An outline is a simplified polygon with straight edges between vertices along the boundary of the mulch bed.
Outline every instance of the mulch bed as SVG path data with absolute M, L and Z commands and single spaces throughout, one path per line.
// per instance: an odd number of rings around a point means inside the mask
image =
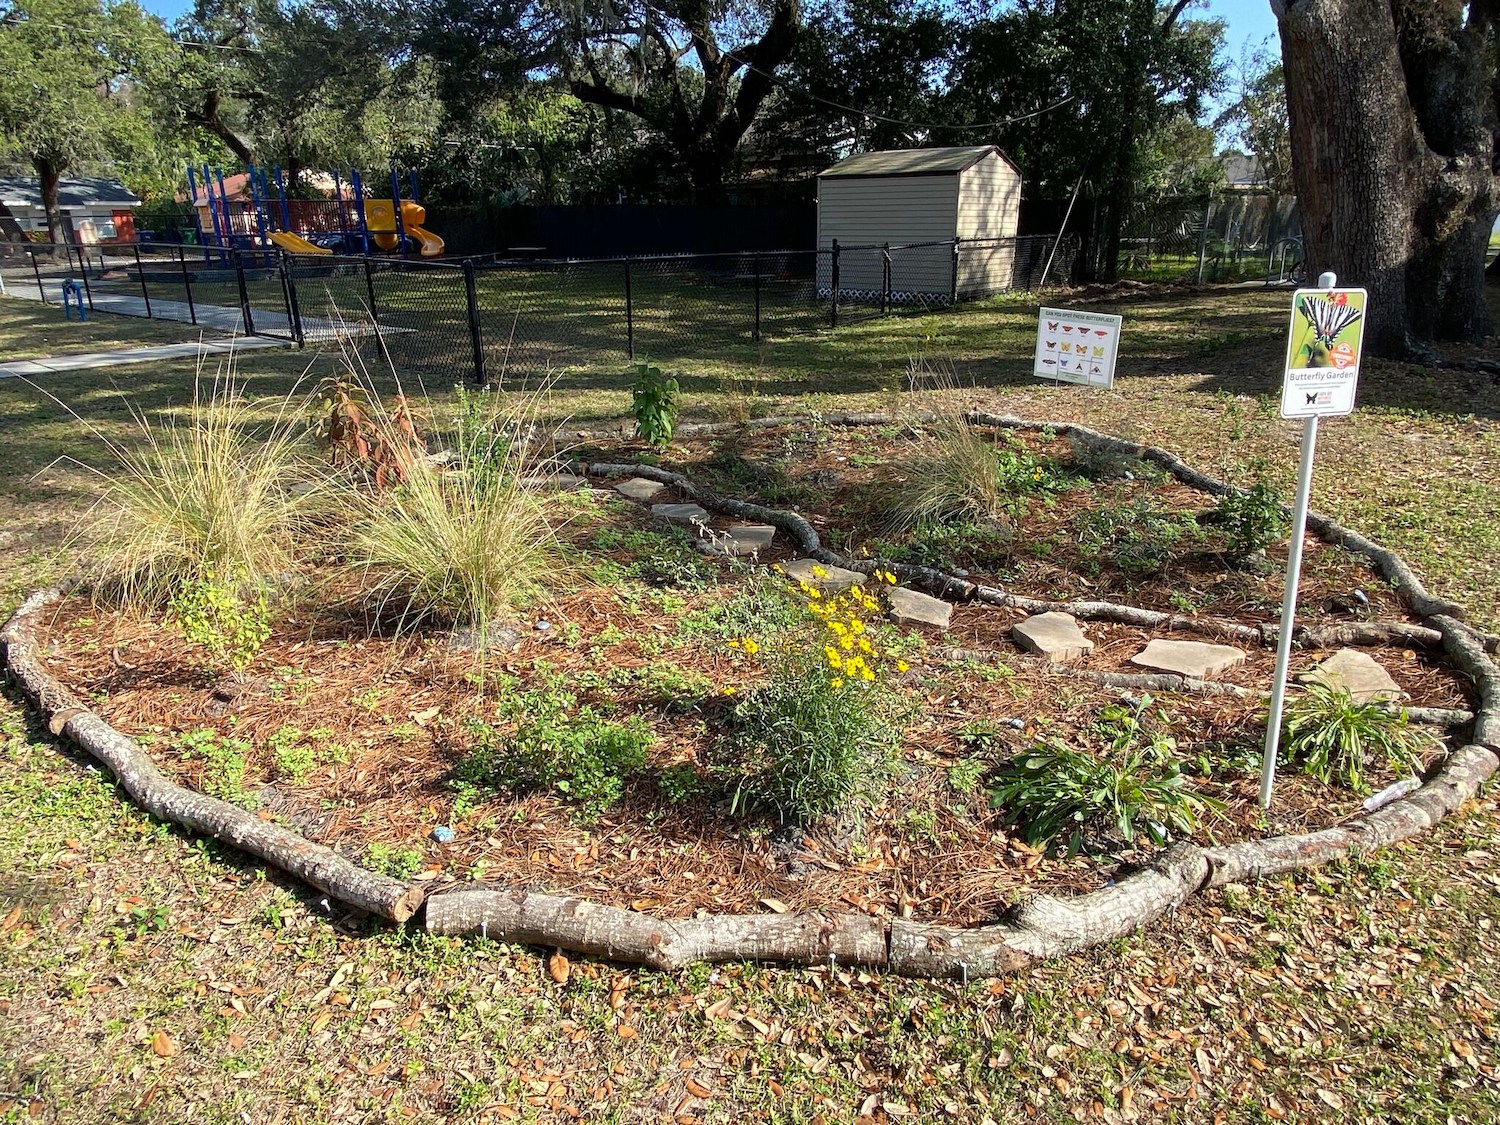
M 203 759 L 182 753 L 182 735 L 203 729 L 251 743 L 244 788 L 268 815 L 362 861 L 376 848 L 417 849 L 432 883 L 477 879 L 580 896 L 673 918 L 774 909 L 855 911 L 957 924 L 987 921 L 1027 894 L 1092 891 L 1146 853 L 1051 857 L 1023 843 L 988 804 L 983 786 L 964 794 L 949 784 L 948 769 L 969 754 L 959 733 L 987 722 L 1001 741 L 985 753 L 994 762 L 1054 734 L 1072 742 L 1121 691 L 1062 676 L 1013 648 L 1006 633 L 1022 613 L 974 604 L 957 607 L 948 638 L 914 648 L 904 689 L 917 704 L 888 802 L 834 826 L 803 833 L 696 798 L 673 805 L 654 780 L 673 764 L 704 760 L 730 687 L 742 691 L 755 679 L 754 667 L 703 624 L 749 580 L 746 567 L 717 561 L 708 579 L 679 589 L 631 579 L 562 592 L 523 622 L 521 649 L 485 659 L 453 650 L 440 630 L 401 637 L 330 605 L 297 607 L 282 619 L 248 674 L 230 683 L 204 671 L 203 655 L 168 626 L 72 598 L 59 607 L 45 635 L 53 674 L 94 701 L 105 721 L 144 740 L 161 768 L 189 786 L 203 785 Z M 601 820 L 579 824 L 570 806 L 549 794 L 500 795 L 455 818 L 451 770 L 473 744 L 469 718 L 493 721 L 499 676 L 524 686 L 552 678 L 611 716 L 642 715 L 655 735 L 647 770 Z M 1004 571 L 972 574 L 1034 597 L 1108 599 L 1175 612 L 1186 589 L 1200 612 L 1254 624 L 1275 620 L 1281 596 L 1279 564 L 1265 578 L 1234 570 L 1206 550 L 1175 560 L 1163 575 L 1080 574 L 1054 547 L 1081 506 L 1148 496 L 1174 510 L 1202 511 L 1212 500 L 1175 482 L 1137 480 L 1061 494 L 1053 505 L 1034 505 Z M 735 440 L 691 439 L 674 448 L 670 466 L 727 494 L 790 506 L 821 513 L 820 533 L 870 527 L 893 470 L 921 436 L 904 433 L 765 430 Z M 1303 571 L 1303 624 L 1368 619 L 1410 621 L 1398 598 L 1366 564 L 1345 552 L 1311 542 Z M 1184 760 L 1259 748 L 1263 707 L 1253 701 L 1182 694 L 1163 698 Z M 587 564 L 630 569 L 662 542 L 644 510 L 614 499 L 569 523 L 563 534 Z M 1360 797 L 1288 772 L 1279 783 L 1273 827 L 1290 832 L 1329 826 L 1360 812 Z M 1204 821 L 1198 842 L 1222 842 L 1259 835 L 1255 774 L 1240 770 L 1192 780 L 1202 794 L 1224 801 L 1224 815 Z M 1422 651 L 1375 652 L 1415 705 L 1468 707 L 1465 681 Z M 1146 629 L 1088 621 L 1096 648 L 1083 666 L 1093 670 L 1141 672 L 1128 661 L 1153 635 Z M 318 752 L 318 764 L 300 784 L 280 772 L 270 743 L 291 727 Z M 1221 680 L 1260 690 L 1270 685 L 1274 653 L 1258 648 Z M 997 653 L 1000 665 L 946 663 L 936 655 L 940 643 Z M 630 546 L 597 544 L 600 527 L 636 533 Z M 1297 652 L 1293 675 L 1327 654 Z M 1066 448 L 1028 434 L 1036 450 L 1061 455 Z M 430 841 L 437 824 L 455 828 L 452 844 Z M 1027 544 L 1054 543 L 1051 558 L 1027 555 Z M 1377 789 L 1395 777 L 1376 767 L 1369 778 Z

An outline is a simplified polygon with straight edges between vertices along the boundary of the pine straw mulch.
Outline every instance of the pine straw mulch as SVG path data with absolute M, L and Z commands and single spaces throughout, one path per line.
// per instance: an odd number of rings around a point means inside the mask
M 437 882 L 476 879 L 583 896 L 668 917 L 764 909 L 851 910 L 961 924 L 985 922 L 1028 893 L 1089 891 L 1148 855 L 1122 848 L 1094 857 L 1049 856 L 1023 843 L 987 805 L 983 787 L 960 793 L 947 770 L 976 752 L 988 767 L 1054 734 L 1075 743 L 1122 691 L 1068 677 L 1013 649 L 1006 633 L 1025 614 L 976 604 L 957 607 L 945 643 L 996 653 L 1001 664 L 945 663 L 935 636 L 914 640 L 903 691 L 917 707 L 886 801 L 862 818 L 803 834 L 763 820 L 737 818 L 705 798 L 672 804 L 656 786 L 661 770 L 706 758 L 731 686 L 743 691 L 757 673 L 705 623 L 750 580 L 744 565 L 713 563 L 708 578 L 685 589 L 652 588 L 622 575 L 646 557 L 682 555 L 681 533 L 652 531 L 641 509 L 605 500 L 606 526 L 637 535 L 628 545 L 590 546 L 599 521 L 575 518 L 567 536 L 614 584 L 559 593 L 544 611 L 551 629 L 524 628 L 520 650 L 478 662 L 437 631 L 403 637 L 382 634 L 375 624 L 327 607 L 302 606 L 282 620 L 248 676 L 227 682 L 204 671 L 202 655 L 167 626 L 71 598 L 58 608 L 47 637 L 53 674 L 94 700 L 105 720 L 145 741 L 161 767 L 190 787 L 204 785 L 203 760 L 182 753 L 182 735 L 205 730 L 251 743 L 244 789 L 267 814 L 362 861 L 373 847 L 420 850 L 424 878 Z M 497 682 L 503 674 L 519 687 L 560 682 L 610 716 L 642 715 L 655 737 L 646 772 L 628 787 L 624 801 L 594 824 L 580 824 L 569 806 L 548 794 L 501 795 L 456 818 L 449 773 L 473 743 L 469 719 L 495 720 Z M 1253 768 L 1224 769 L 1225 760 L 1251 758 L 1261 739 L 1262 705 L 1246 700 L 1184 694 L 1163 697 L 1183 758 L 1215 767 L 1189 783 L 1226 806 L 1199 829 L 1199 840 L 1228 841 L 1260 833 Z M 1296 832 L 1332 825 L 1360 811 L 1358 796 L 1290 773 L 1280 781 L 1273 829 Z M 1370 571 L 1344 552 L 1321 549 L 1308 558 L 1314 623 L 1348 618 L 1317 599 L 1361 587 L 1380 613 L 1394 600 Z M 1415 704 L 1465 707 L 1466 684 L 1423 652 L 1386 650 L 1381 660 Z M 1149 630 L 1092 621 L 1085 626 L 1097 647 L 1083 665 L 1094 670 L 1140 672 L 1129 660 L 1152 636 Z M 269 743 L 288 727 L 315 749 L 319 764 L 300 785 L 281 773 Z M 1258 649 L 1220 679 L 1254 689 L 1270 683 L 1274 653 Z M 1206 585 L 1215 615 L 1255 617 L 1233 577 Z M 989 731 L 990 745 L 977 752 L 959 736 L 977 725 Z M 433 844 L 430 830 L 446 823 L 457 831 L 452 844 Z M 1296 653 L 1292 673 L 1308 670 L 1324 653 Z M 1377 767 L 1369 779 L 1378 788 L 1395 778 Z

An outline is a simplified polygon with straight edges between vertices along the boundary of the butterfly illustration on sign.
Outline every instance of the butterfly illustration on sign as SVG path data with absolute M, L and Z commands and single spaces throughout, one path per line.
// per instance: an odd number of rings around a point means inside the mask
M 1047 321 L 1047 327 L 1048 331 L 1057 331 L 1060 322 L 1054 321 Z

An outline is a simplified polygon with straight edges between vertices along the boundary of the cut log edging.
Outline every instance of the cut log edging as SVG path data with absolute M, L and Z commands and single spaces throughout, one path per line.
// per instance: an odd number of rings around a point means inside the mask
M 1168 847 L 1146 868 L 1099 890 L 1067 899 L 1046 895 L 1028 897 L 998 923 L 963 928 L 853 914 L 727 915 L 672 921 L 575 897 L 472 886 L 427 898 L 425 925 L 434 934 L 474 936 L 546 946 L 672 971 L 695 961 L 757 960 L 866 966 L 906 976 L 975 978 L 1017 972 L 1037 962 L 1129 935 L 1209 888 L 1270 877 L 1344 858 L 1361 856 L 1424 831 L 1459 809 L 1500 767 L 1500 671 L 1489 657 L 1490 640 L 1463 623 L 1459 606 L 1428 595 L 1399 557 L 1349 532 L 1344 545 L 1382 552 L 1389 564 L 1367 550 L 1415 612 L 1429 620 L 1453 664 L 1474 679 L 1480 698 L 1472 743 L 1455 751 L 1423 786 L 1403 799 L 1332 829 L 1207 848 L 1184 842 Z M 405 921 L 423 903 L 423 889 L 368 872 L 328 849 L 229 804 L 180 787 L 163 776 L 139 744 L 114 730 L 50 675 L 38 653 L 34 630 L 42 610 L 62 596 L 53 589 L 31 595 L 0 632 L 7 668 L 56 734 L 65 734 L 112 771 L 135 802 L 152 814 L 239 847 L 342 900 L 394 921 Z M 683 476 L 653 467 L 600 463 L 584 466 L 588 476 L 634 474 L 669 483 L 708 508 L 781 527 L 813 559 L 868 572 L 880 561 L 851 562 L 823 547 L 814 527 L 800 515 L 714 495 Z M 1211 492 L 1229 490 L 1169 454 L 1068 424 L 1051 427 L 1109 440 L 1193 477 L 1180 479 Z M 928 568 L 890 567 L 949 596 L 973 601 L 981 587 Z M 1042 428 L 1037 424 L 985 416 L 980 421 Z M 858 424 L 881 424 L 887 419 L 867 416 Z
M 106 768 L 137 805 L 156 818 L 218 840 L 257 857 L 344 902 L 396 923 L 406 922 L 425 901 L 421 885 L 409 884 L 366 870 L 330 849 L 229 803 L 179 785 L 165 777 L 138 742 L 115 730 L 49 673 L 38 651 L 35 628 L 44 610 L 62 599 L 61 591 L 52 588 L 31 594 L 0 631 L 5 653 L 5 667 L 55 735 L 65 735 Z

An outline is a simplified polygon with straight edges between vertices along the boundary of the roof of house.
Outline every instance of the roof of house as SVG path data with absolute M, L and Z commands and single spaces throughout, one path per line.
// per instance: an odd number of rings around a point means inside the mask
M 1013 167 L 1014 163 L 995 145 L 889 150 L 859 154 L 846 158 L 822 172 L 819 177 L 863 177 L 960 173 L 969 169 L 992 153 Z
M 1228 185 L 1232 187 L 1259 186 L 1267 183 L 1267 179 L 1257 159 L 1253 156 L 1240 152 L 1231 150 L 1220 154 L 1220 163 L 1225 175 Z
M 64 178 L 59 180 L 58 205 L 62 208 L 113 207 L 122 208 L 139 206 L 142 201 L 130 192 L 120 180 L 111 178 Z M 0 201 L 7 206 L 42 207 L 40 181 L 33 177 L 0 177 Z

